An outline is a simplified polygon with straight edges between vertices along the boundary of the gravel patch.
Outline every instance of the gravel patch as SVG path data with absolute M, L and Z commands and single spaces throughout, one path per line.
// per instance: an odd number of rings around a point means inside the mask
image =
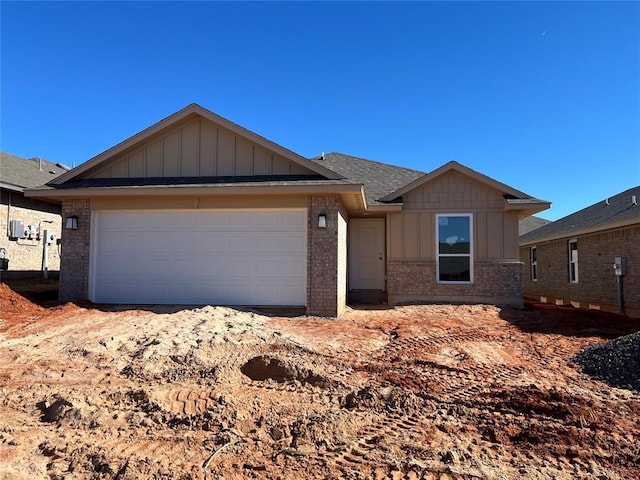
M 584 373 L 601 380 L 611 386 L 640 392 L 640 332 L 624 336 L 605 343 L 587 347 L 572 359 L 581 366 Z

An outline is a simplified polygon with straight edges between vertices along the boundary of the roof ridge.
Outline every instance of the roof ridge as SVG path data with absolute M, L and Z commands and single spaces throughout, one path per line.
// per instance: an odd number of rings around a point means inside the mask
M 562 238 L 568 236 L 572 233 L 587 229 L 604 227 L 609 224 L 634 218 L 634 214 L 629 214 L 628 210 L 633 207 L 631 200 L 632 192 L 636 195 L 640 195 L 640 185 L 629 188 L 624 191 L 609 197 L 605 197 L 600 200 L 564 216 L 522 236 L 521 241 L 527 242 L 548 238 Z M 606 219 L 596 209 L 604 207 L 611 208 L 607 213 Z M 628 203 L 621 203 L 626 196 L 628 196 Z M 640 209 L 637 214 L 640 218 Z
M 600 200 L 582 208 L 571 213 L 554 221 L 553 223 L 559 222 L 584 212 L 589 209 L 594 208 L 600 205 L 608 200 L 608 201 L 621 199 L 625 194 L 628 195 L 631 191 L 636 190 L 640 190 L 640 185 L 638 186 L 632 187 L 624 191 L 608 197 L 605 197 Z
M 394 168 L 395 169 L 400 169 L 404 170 L 408 172 L 412 172 L 424 174 L 428 172 L 423 171 L 409 168 L 384 162 L 377 160 L 373 160 L 344 153 L 333 151 L 335 152 L 326 153 L 325 156 L 332 155 L 339 155 L 364 161 L 378 164 Z M 312 157 L 309 159 L 313 161 L 319 160 L 322 156 L 318 156 Z
M 27 158 L 8 152 L 4 151 L 0 151 L 1 156 L 8 156 L 24 161 L 34 161 L 32 162 L 38 161 L 38 160 L 42 162 L 56 167 L 61 167 L 56 163 L 51 161 L 44 158 L 39 157 L 35 157 Z

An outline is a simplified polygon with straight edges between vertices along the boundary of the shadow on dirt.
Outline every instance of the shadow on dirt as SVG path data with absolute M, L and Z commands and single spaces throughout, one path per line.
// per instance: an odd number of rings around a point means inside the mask
M 526 333 L 556 334 L 571 337 L 591 337 L 595 336 L 610 339 L 640 331 L 640 320 L 627 317 L 613 313 L 594 310 L 588 310 L 576 308 L 569 306 L 561 306 L 550 304 L 526 302 L 523 310 L 503 308 L 500 313 L 500 317 Z
M 59 292 L 59 279 L 29 278 L 31 279 L 8 279 L 2 282 L 18 294 L 40 307 L 49 309 L 70 303 L 82 308 L 97 310 L 104 312 L 146 311 L 158 314 L 172 314 L 187 310 L 191 310 L 203 307 L 205 305 L 171 305 L 149 304 L 101 304 L 88 301 L 66 302 L 58 300 Z M 228 305 L 229 308 L 243 312 L 255 313 L 260 315 L 295 318 L 305 315 L 305 307 L 273 307 L 269 306 L 259 307 L 252 307 Z
M 36 278 L 3 278 L 2 282 L 11 288 L 15 292 L 21 295 L 36 304 L 44 308 L 58 306 L 62 304 L 58 299 L 58 288 L 59 282 L 57 278 L 52 278 L 46 279 L 40 277 Z

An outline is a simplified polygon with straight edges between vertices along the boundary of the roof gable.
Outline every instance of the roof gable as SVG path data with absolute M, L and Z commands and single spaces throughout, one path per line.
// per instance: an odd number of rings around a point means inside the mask
M 469 168 L 455 161 L 450 161 L 437 169 L 423 176 L 382 198 L 381 201 L 392 201 L 413 190 L 432 181 L 445 174 L 452 171 L 456 171 L 490 187 L 501 192 L 503 194 L 512 196 L 516 198 L 531 198 L 530 196 L 509 186 Z
M 455 169 L 451 169 L 433 178 L 429 181 L 421 184 L 403 194 L 402 201 L 405 209 L 443 209 L 452 208 L 465 209 L 470 207 L 496 210 L 503 209 L 505 205 L 505 199 L 502 192 Z
M 383 202 L 389 202 L 398 201 L 399 198 L 428 184 L 438 180 L 453 173 L 466 177 L 472 180 L 477 184 L 483 185 L 485 190 L 488 189 L 501 196 L 502 198 L 501 202 L 505 210 L 519 211 L 520 217 L 528 216 L 549 208 L 550 202 L 534 198 L 524 193 L 494 179 L 469 168 L 455 161 L 451 161 L 437 169 L 392 192 L 379 200 Z
M 342 178 L 334 172 L 324 168 L 244 128 L 197 105 L 192 104 L 135 135 L 88 161 L 51 183 L 55 185 L 77 180 L 115 178 L 162 178 L 234 176 L 296 175 L 319 175 L 324 178 L 337 179 Z

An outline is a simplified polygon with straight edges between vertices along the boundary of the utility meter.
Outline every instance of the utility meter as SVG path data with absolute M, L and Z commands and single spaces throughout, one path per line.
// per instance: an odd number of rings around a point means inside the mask
M 9 235 L 11 239 L 18 239 L 27 237 L 28 225 L 25 225 L 25 222 L 21 220 L 11 220 L 9 223 Z
M 622 276 L 626 275 L 627 271 L 626 266 L 626 257 L 615 257 L 613 268 L 614 266 L 614 270 L 616 276 Z

